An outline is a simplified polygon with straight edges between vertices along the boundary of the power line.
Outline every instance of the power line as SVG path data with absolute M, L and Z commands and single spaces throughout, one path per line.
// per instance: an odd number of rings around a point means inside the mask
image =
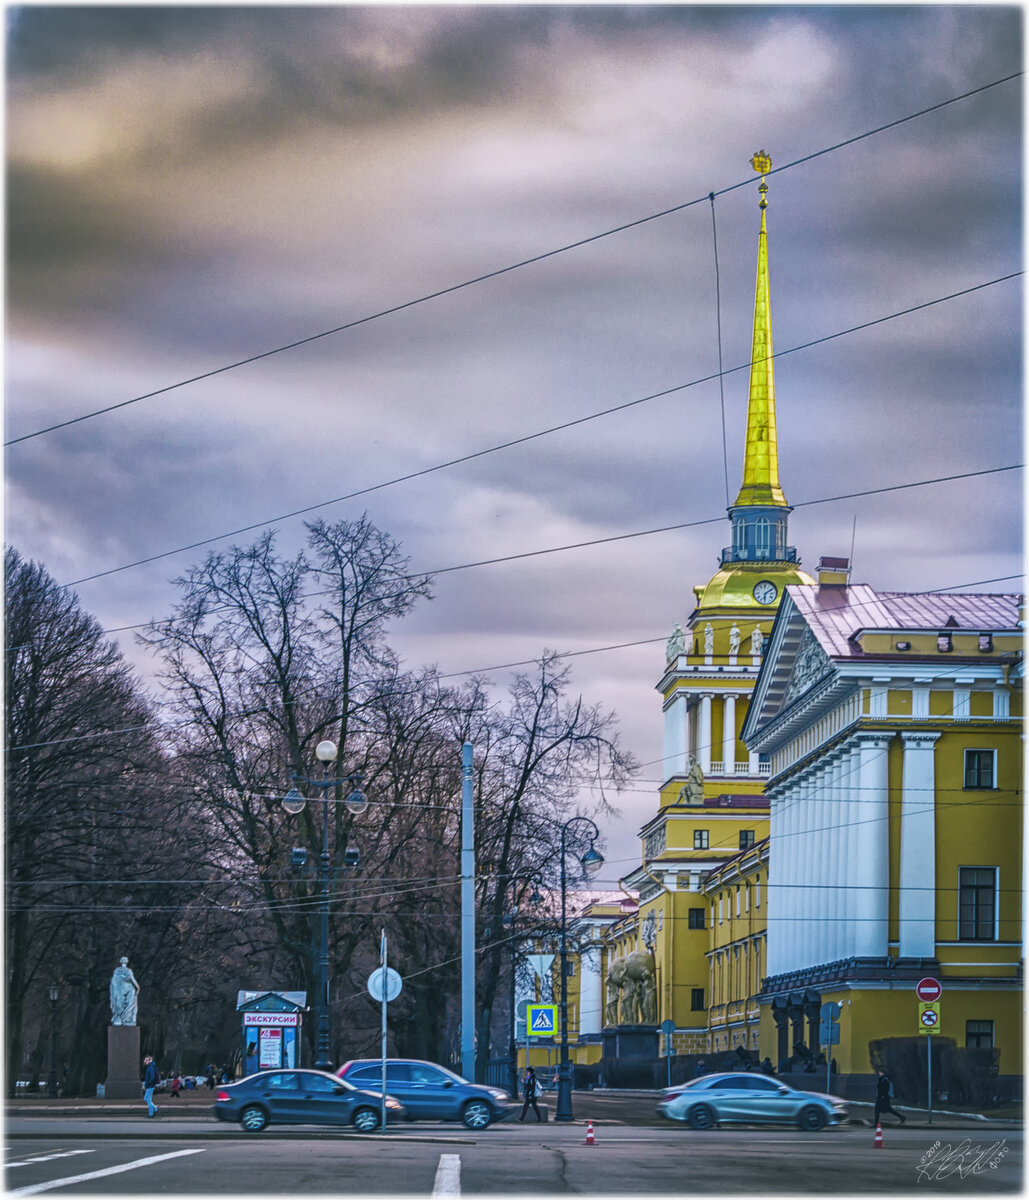
M 485 448 L 339 496 L 250 524 L 71 581 L 63 586 L 72 587 L 157 561 L 267 526 L 272 523 L 291 519 L 336 504 L 419 478 L 551 435 L 705 383 L 725 375 L 748 369 L 754 364 L 749 360 L 723 372 L 715 373 L 638 398 L 594 413 Z M 797 345 L 768 356 L 767 361 L 771 361 L 973 293 L 1020 276 L 1023 271 L 1015 271 L 999 277 Z
M 722 189 L 573 242 L 379 311 L 329 329 L 247 357 L 135 397 L 48 426 L 6 441 L 4 446 L 11 446 L 219 375 L 360 326 L 468 288 L 614 235 L 682 211 L 710 199 L 727 194 L 751 183 L 753 178 L 747 178 Z M 984 92 L 1021 76 L 1022 71 L 1009 75 L 826 147 L 769 171 L 768 175 L 780 173 Z

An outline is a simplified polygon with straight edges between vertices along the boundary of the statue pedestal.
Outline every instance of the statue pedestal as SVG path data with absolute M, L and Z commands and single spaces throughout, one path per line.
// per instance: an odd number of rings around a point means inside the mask
M 108 1072 L 104 1093 L 105 1099 L 142 1099 L 140 1048 L 140 1031 L 138 1026 L 113 1026 L 108 1026 Z
M 603 1029 L 603 1058 L 659 1058 L 659 1030 L 656 1026 L 635 1024 L 622 1024 Z

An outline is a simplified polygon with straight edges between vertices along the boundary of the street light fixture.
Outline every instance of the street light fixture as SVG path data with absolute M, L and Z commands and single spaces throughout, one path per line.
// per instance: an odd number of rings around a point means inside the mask
M 579 860 L 586 875 L 593 875 L 602 867 L 604 859 L 595 848 L 595 842 L 599 835 L 599 829 L 593 821 L 585 817 L 577 816 L 564 823 L 561 830 L 560 858 L 561 912 L 560 959 L 560 1055 L 558 1075 L 558 1087 L 555 1121 L 573 1121 L 572 1100 L 572 1072 L 568 1049 L 567 978 L 566 868 L 567 834 L 574 828 L 577 841 L 589 839 L 589 847 Z
M 282 800 L 283 807 L 293 815 L 299 814 L 306 805 L 306 799 L 295 785 L 300 782 L 322 789 L 321 801 L 323 806 L 322 843 L 319 868 L 321 900 L 320 964 L 317 1009 L 316 1054 L 315 1068 L 331 1072 L 334 1066 L 330 1058 L 329 988 L 329 888 L 330 870 L 329 841 L 329 805 L 337 802 L 329 793 L 341 783 L 355 781 L 355 786 L 343 802 L 351 813 L 358 814 L 368 808 L 368 799 L 360 789 L 360 774 L 345 776 L 334 776 L 331 765 L 337 760 L 337 745 L 329 740 L 324 740 L 317 745 L 315 752 L 324 769 L 323 780 L 315 780 L 293 774 L 294 785 Z
M 59 991 L 56 984 L 50 983 L 48 991 L 51 1009 L 50 1015 L 51 1019 L 51 1043 L 50 1066 L 47 1088 L 47 1098 L 58 1098 L 57 1055 L 56 1007 L 59 996 Z

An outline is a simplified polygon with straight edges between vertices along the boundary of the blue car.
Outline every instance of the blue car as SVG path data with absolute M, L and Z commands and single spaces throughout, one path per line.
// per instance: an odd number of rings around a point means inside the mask
M 508 1092 L 498 1088 L 470 1083 L 445 1067 L 430 1062 L 408 1059 L 386 1059 L 386 1083 L 389 1094 L 394 1096 L 403 1104 L 406 1120 L 462 1121 L 466 1127 L 475 1130 L 486 1129 L 492 1122 L 508 1118 L 518 1107 Z M 382 1059 L 360 1059 L 347 1062 L 338 1071 L 339 1078 L 362 1088 L 382 1088 Z
M 231 1084 L 218 1086 L 213 1111 L 218 1120 L 239 1122 L 247 1132 L 260 1132 L 270 1124 L 312 1124 L 342 1126 L 350 1125 L 362 1133 L 379 1129 L 381 1121 L 381 1092 L 361 1089 L 326 1072 L 312 1069 L 284 1069 L 258 1072 Z M 403 1118 L 403 1107 L 397 1099 L 387 1095 L 385 1104 L 387 1123 Z

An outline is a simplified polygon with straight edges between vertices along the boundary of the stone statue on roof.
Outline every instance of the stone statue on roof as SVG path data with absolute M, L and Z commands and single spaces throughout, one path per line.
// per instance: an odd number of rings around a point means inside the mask
M 751 636 L 751 654 L 758 657 L 762 652 L 763 642 L 763 635 L 760 626 L 755 626 Z
M 734 623 L 730 629 L 729 638 L 730 655 L 734 656 L 738 655 L 741 641 L 741 632 L 738 626 Z

